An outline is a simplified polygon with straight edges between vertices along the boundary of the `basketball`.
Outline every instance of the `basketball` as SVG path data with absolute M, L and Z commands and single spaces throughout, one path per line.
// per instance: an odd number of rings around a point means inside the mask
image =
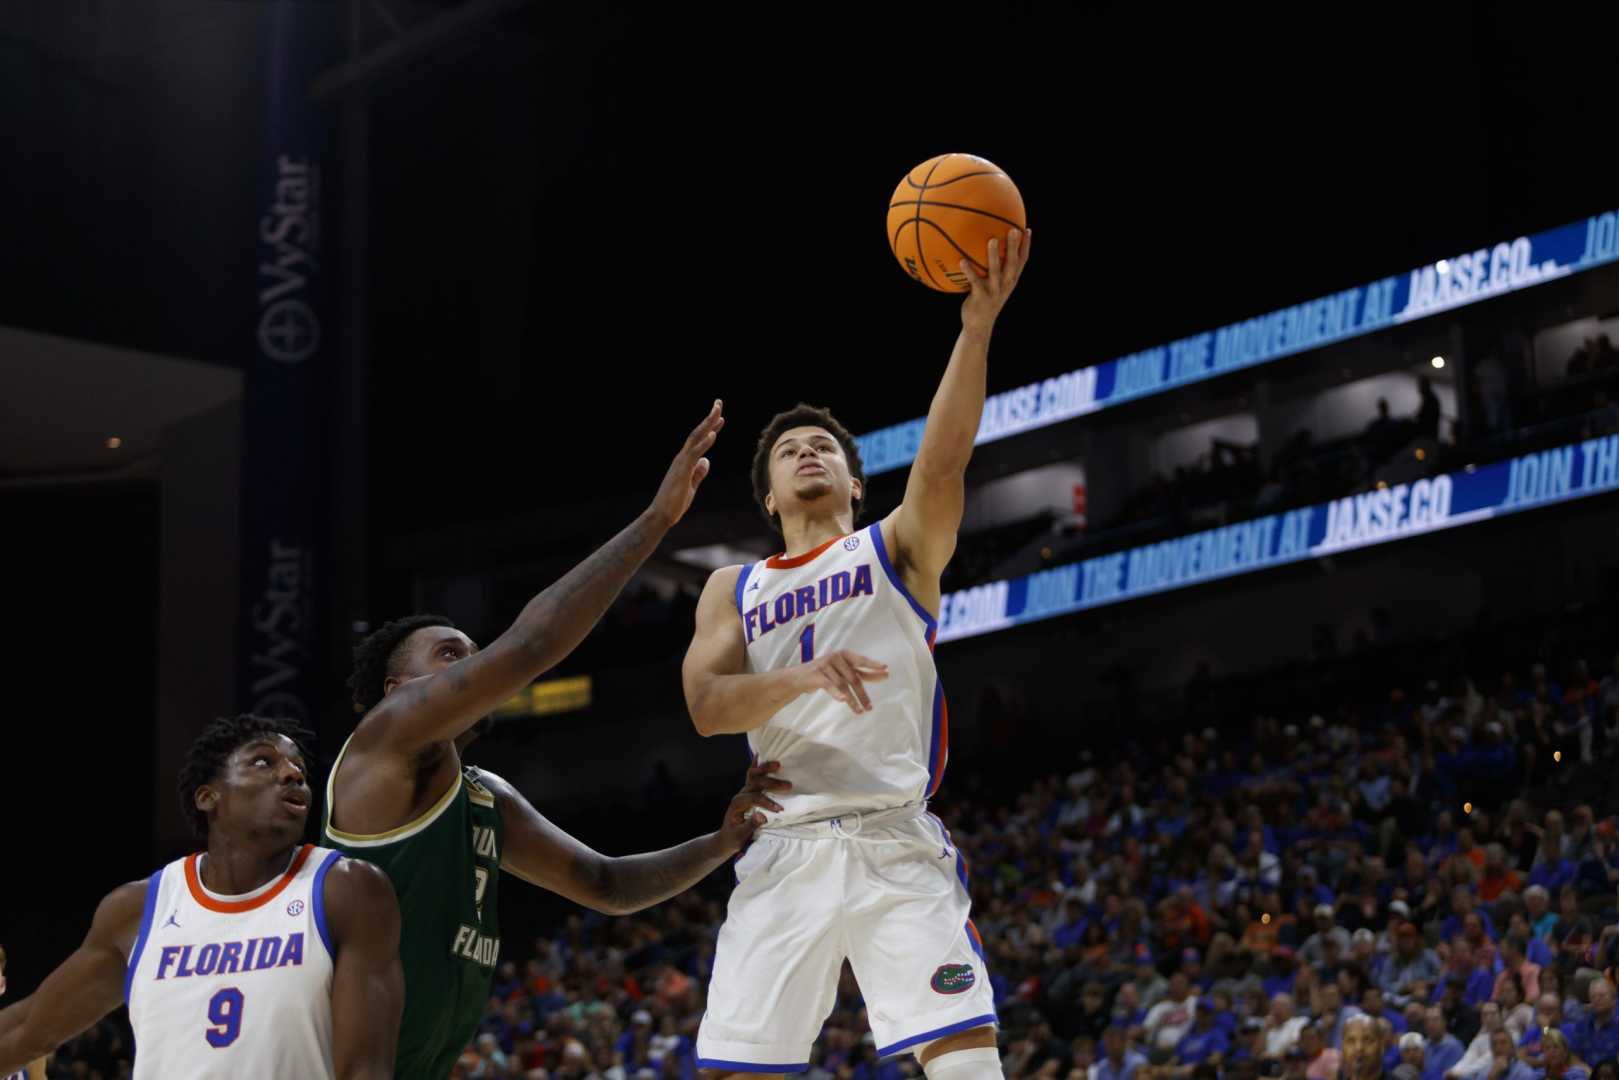
M 950 153 L 934 157 L 911 169 L 895 189 L 888 212 L 887 226 L 891 250 L 903 269 L 915 280 L 939 292 L 966 293 L 970 287 L 959 266 L 965 257 L 981 276 L 987 274 L 987 241 L 999 238 L 1003 252 L 1008 229 L 1027 227 L 1022 196 L 1009 176 L 990 161 L 970 154 Z

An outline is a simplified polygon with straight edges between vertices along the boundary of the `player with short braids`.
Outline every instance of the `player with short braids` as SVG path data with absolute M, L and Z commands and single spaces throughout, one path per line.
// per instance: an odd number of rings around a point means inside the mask
M 304 841 L 314 798 L 308 778 L 310 733 L 292 719 L 242 714 L 210 720 L 189 746 L 177 779 L 184 810 L 201 839 L 201 849 L 172 860 L 148 877 L 123 884 L 103 897 L 81 945 L 26 998 L 0 1013 L 0 1077 L 27 1066 L 26 1080 L 42 1076 L 37 1063 L 125 1003 L 137 1047 L 133 1080 L 234 1080 L 270 1076 L 334 1080 L 393 1076 L 406 988 L 400 958 L 400 906 L 387 875 L 374 865 Z
M 398 676 L 400 668 L 399 647 L 418 629 L 437 626 L 458 629 L 453 620 L 440 615 L 421 613 L 389 621 L 368 635 L 354 648 L 353 669 L 347 681 L 355 713 L 363 716 L 383 698 L 385 681 L 390 675 Z
M 250 714 L 217 718 L 206 726 L 187 751 L 179 773 L 177 787 L 183 813 L 191 825 L 193 833 L 199 840 L 206 841 L 208 834 L 208 818 L 196 805 L 196 791 L 219 777 L 231 755 L 239 748 L 263 736 L 276 734 L 287 736 L 307 760 L 314 744 L 314 734 L 291 718 L 267 717 Z

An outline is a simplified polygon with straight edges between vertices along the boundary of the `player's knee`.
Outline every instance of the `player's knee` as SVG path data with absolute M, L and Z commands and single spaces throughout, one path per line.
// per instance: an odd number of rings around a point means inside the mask
M 998 1049 L 993 1045 L 947 1049 L 932 1055 L 921 1062 L 927 1080 L 998 1080 L 1003 1076 Z

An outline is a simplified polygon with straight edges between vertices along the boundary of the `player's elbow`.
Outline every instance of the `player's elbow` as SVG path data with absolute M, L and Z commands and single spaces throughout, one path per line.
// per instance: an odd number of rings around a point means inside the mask
M 6 1066 L 5 1075 L 10 1076 L 13 1069 L 20 1069 L 28 1063 L 52 1055 L 59 1044 L 40 1032 L 36 1031 L 25 1021 L 7 1037 L 0 1040 L 0 1065 Z
M 710 696 L 706 687 L 699 682 L 689 681 L 685 689 L 686 704 L 695 729 L 700 736 L 707 737 L 719 733 Z

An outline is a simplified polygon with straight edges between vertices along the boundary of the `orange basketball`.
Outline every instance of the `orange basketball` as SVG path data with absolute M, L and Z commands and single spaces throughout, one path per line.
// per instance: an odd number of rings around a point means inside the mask
M 911 170 L 895 190 L 889 207 L 887 224 L 891 250 L 910 277 L 940 292 L 967 293 L 970 287 L 959 266 L 964 257 L 981 276 L 987 274 L 987 241 L 998 238 L 1003 256 L 1008 229 L 1027 227 L 1023 199 L 1011 179 L 993 163 L 974 155 L 953 153 L 931 158 Z

